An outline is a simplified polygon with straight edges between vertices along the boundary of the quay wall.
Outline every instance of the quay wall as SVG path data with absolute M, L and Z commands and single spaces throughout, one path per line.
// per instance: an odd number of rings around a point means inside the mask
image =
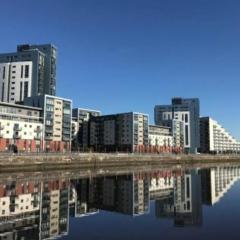
M 227 162 L 231 162 L 240 163 L 240 155 L 207 155 L 203 154 L 189 155 L 180 154 L 182 155 L 170 154 L 118 154 L 86 153 L 52 154 L 46 154 L 42 153 L 40 154 L 26 154 L 22 155 L 0 154 L 0 173 L 8 171 L 10 172 L 19 171 L 36 171 L 53 170 L 90 168 L 113 167 L 130 166 L 128 167 L 139 166 L 153 166 L 166 165 L 189 164 L 219 163 Z

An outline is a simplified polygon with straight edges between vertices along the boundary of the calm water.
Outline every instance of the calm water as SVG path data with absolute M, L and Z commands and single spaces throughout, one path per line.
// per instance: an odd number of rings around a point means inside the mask
M 6 176 L 0 175 L 0 239 L 49 239 L 49 238 L 94 240 L 137 239 L 240 239 L 239 221 L 240 217 L 240 166 L 218 166 L 209 168 L 187 169 L 179 167 L 175 169 L 156 169 L 152 171 L 136 171 L 125 174 L 119 172 L 96 175 L 91 172 L 80 177 L 75 173 L 70 175 L 63 172 L 56 174 L 42 174 L 38 173 L 10 175 Z

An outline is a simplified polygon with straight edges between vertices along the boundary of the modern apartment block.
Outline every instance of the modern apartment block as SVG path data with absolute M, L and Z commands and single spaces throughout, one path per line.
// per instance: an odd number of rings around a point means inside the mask
M 40 107 L 43 109 L 41 116 L 43 118 L 44 130 L 44 143 L 43 150 L 52 152 L 59 151 L 63 152 L 64 151 L 71 151 L 71 146 L 72 118 L 72 102 L 71 100 L 49 95 L 45 95 L 43 96 L 39 96 L 27 98 L 24 100 L 24 104 L 29 106 Z
M 0 102 L 0 151 L 8 151 L 33 152 L 38 152 L 42 150 L 43 138 L 43 120 L 41 117 L 41 113 L 42 109 L 40 108 L 31 107 L 20 105 L 2 102 Z
M 73 150 L 87 150 L 87 149 L 89 145 L 89 140 L 90 128 L 89 121 L 91 117 L 101 116 L 101 112 L 97 110 L 86 109 L 82 108 L 74 108 L 72 111 L 72 119 L 74 123 L 76 129 L 75 134 L 75 136 L 73 136 Z
M 214 154 L 223 153 L 240 153 L 240 141 L 236 140 L 235 138 L 231 136 L 229 132 L 221 126 L 218 122 L 214 120 L 209 117 L 203 117 L 201 118 L 200 119 L 200 152 L 205 153 L 216 153 Z
M 149 147 L 150 152 L 159 152 L 157 153 L 164 152 L 172 152 L 173 150 L 173 137 L 171 134 L 171 130 L 169 127 L 154 125 L 149 125 Z
M 24 98 L 29 97 L 47 94 L 52 95 L 56 95 L 56 65 L 57 51 L 56 47 L 51 44 L 46 44 L 42 45 L 17 45 L 17 52 L 0 54 L 0 101 L 8 102 L 12 103 L 24 101 Z
M 177 121 L 182 122 L 183 126 L 184 144 L 185 151 L 191 153 L 196 153 L 200 145 L 199 130 L 199 99 L 197 98 L 190 99 L 178 98 L 172 98 L 172 105 L 156 105 L 154 111 L 155 120 L 155 124 L 158 125 L 171 126 L 173 120 Z
M 107 152 L 121 151 L 124 152 L 143 152 L 147 151 L 148 147 L 148 115 L 140 113 L 130 112 L 128 113 L 122 113 L 118 114 L 93 117 L 90 120 L 90 146 L 94 151 Z

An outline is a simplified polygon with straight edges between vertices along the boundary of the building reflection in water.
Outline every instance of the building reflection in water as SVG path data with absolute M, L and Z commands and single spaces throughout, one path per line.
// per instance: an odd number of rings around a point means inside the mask
M 133 216 L 138 216 L 150 213 L 150 200 L 155 200 L 155 215 L 157 219 L 173 219 L 174 226 L 201 226 L 203 221 L 202 216 L 202 204 L 213 205 L 217 203 L 239 178 L 240 174 L 240 167 L 216 167 L 208 169 L 174 170 L 165 170 L 127 174 L 123 175 L 76 179 L 21 180 L 17 181 L 11 181 L 5 180 L 0 183 L 0 240 L 3 239 L 53 239 L 68 234 L 69 226 L 69 217 L 73 217 L 77 218 L 82 217 L 91 216 L 98 213 L 102 210 Z
M 135 216 L 147 213 L 149 212 L 149 180 L 140 174 L 128 174 L 130 175 L 114 176 L 110 176 L 102 178 L 97 178 L 93 179 L 94 191 L 92 201 L 89 203 L 93 206 L 99 209 L 109 211 Z
M 31 240 L 40 239 L 48 239 L 67 234 L 68 230 L 68 225 L 69 219 L 68 215 L 69 187 L 69 181 L 59 180 L 51 180 L 42 182 L 36 181 L 17 181 L 5 182 L 0 184 L 0 239 L 33 239 Z
M 94 183 L 95 182 L 90 179 L 75 179 L 70 181 L 70 188 L 69 207 L 69 211 L 70 217 L 83 217 L 95 214 L 99 212 L 97 208 L 92 204 L 94 201 Z
M 202 218 L 201 185 L 201 177 L 197 170 L 191 170 L 181 174 L 174 174 L 171 178 L 172 183 L 170 188 L 168 194 L 164 193 L 164 195 L 158 199 L 156 199 L 156 203 L 155 212 L 157 218 L 174 218 L 174 226 L 193 226 L 193 225 L 197 226 L 202 224 Z

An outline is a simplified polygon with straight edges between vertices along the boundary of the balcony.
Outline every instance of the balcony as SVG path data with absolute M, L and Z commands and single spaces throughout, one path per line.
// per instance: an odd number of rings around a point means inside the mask
M 45 131 L 47 133 L 53 133 L 53 129 L 51 128 L 47 128 L 46 126 Z
M 37 133 L 41 133 L 42 131 L 42 129 L 41 128 L 38 128 L 34 129 L 34 132 Z
M 70 132 L 72 131 L 68 130 L 63 130 L 63 134 L 70 135 Z
M 63 138 L 63 141 L 70 141 L 70 135 L 69 137 L 67 136 L 63 136 L 62 140 Z
M 41 140 L 41 136 L 36 136 L 35 135 L 34 140 Z
M 46 134 L 45 139 L 46 140 L 52 140 L 53 138 L 52 134 L 51 136 L 47 136 Z
M 15 134 L 17 133 L 13 134 L 13 138 L 15 139 L 19 139 L 23 136 L 20 134 Z
M 20 127 L 17 125 L 14 126 L 14 131 L 22 131 L 22 127 Z

